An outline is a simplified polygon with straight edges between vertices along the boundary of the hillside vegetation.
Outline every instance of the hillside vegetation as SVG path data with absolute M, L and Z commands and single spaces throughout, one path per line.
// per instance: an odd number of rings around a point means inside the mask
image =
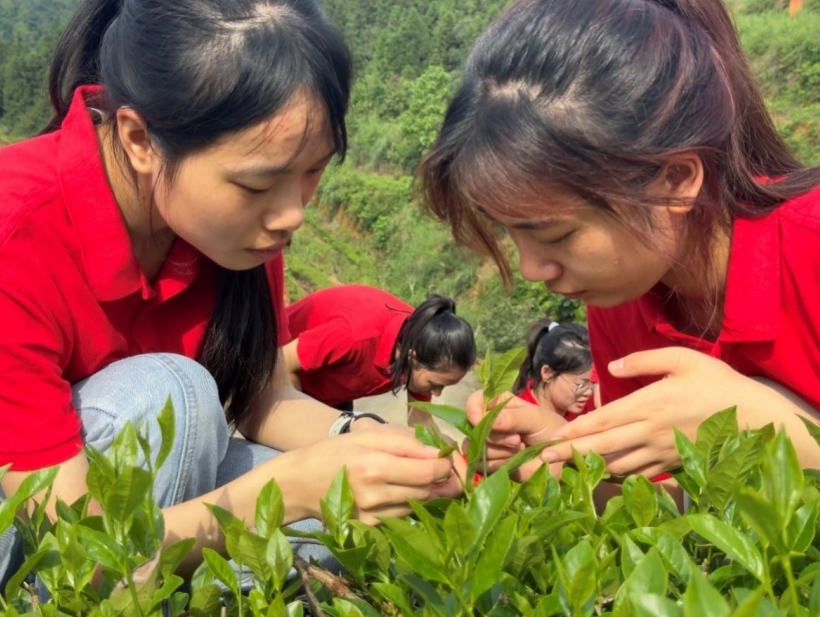
M 296 236 L 287 257 L 288 294 L 292 300 L 331 284 L 359 282 L 380 286 L 416 305 L 433 291 L 456 297 L 460 312 L 476 326 L 480 346 L 505 349 L 522 342 L 528 324 L 546 313 L 558 319 L 584 319 L 583 306 L 548 294 L 543 286 L 520 281 L 506 294 L 493 267 L 454 245 L 445 227 L 423 216 L 412 200 L 412 173 L 425 148 L 432 142 L 461 65 L 473 40 L 505 4 L 504 0 L 466 0 L 457 3 L 441 0 L 407 0 L 397 3 L 380 0 L 324 0 L 331 18 L 342 28 L 355 54 L 357 76 L 349 118 L 351 146 L 347 162 L 329 172 L 308 215 L 307 224 Z M 784 1 L 749 0 L 733 4 L 741 37 L 782 132 L 795 152 L 807 163 L 820 164 L 820 12 L 820 0 L 804 0 L 804 12 L 797 18 L 789 18 Z M 0 143 L 36 133 L 50 117 L 44 86 L 48 54 L 76 0 L 0 0 Z

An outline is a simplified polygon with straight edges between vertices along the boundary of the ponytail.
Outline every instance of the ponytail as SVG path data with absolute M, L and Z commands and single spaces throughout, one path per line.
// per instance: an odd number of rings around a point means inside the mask
M 558 324 L 547 317 L 533 324 L 527 339 L 527 353 L 513 387 L 513 392 L 517 394 L 523 392 L 531 381 L 540 381 L 541 370 L 546 364 L 555 374 L 568 373 L 580 373 L 592 368 L 592 362 L 587 329 L 583 326 L 573 323 Z
M 86 0 L 80 3 L 58 40 L 53 56 L 49 72 L 48 87 L 50 98 L 55 114 L 43 132 L 49 132 L 57 129 L 67 114 L 74 92 L 81 85 L 101 83 L 99 56 L 104 34 L 121 10 L 124 0 Z
M 453 299 L 434 294 L 418 306 L 401 327 L 394 348 L 396 352 L 390 366 L 392 378 L 392 390 L 394 394 L 408 383 L 413 369 L 420 366 L 432 371 L 443 371 L 455 369 L 466 371 L 471 369 L 476 359 L 476 349 L 473 331 L 469 323 L 455 314 L 456 308 Z

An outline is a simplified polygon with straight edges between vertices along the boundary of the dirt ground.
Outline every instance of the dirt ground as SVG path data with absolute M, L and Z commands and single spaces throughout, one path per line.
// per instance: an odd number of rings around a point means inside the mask
M 354 402 L 354 410 L 378 414 L 392 423 L 406 424 L 406 393 L 402 390 L 398 395 L 386 394 L 359 399 Z M 467 397 L 480 387 L 474 373 L 469 373 L 466 377 L 456 385 L 444 388 L 441 397 L 434 397 L 432 402 L 454 406 L 462 408 Z M 461 434 L 451 426 L 437 420 L 443 432 L 458 441 L 462 438 Z

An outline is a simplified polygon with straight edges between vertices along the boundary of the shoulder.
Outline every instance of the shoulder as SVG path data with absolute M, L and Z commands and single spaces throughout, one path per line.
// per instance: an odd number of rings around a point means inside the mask
M 53 205 L 60 200 L 61 193 L 59 176 L 56 163 L 59 137 L 54 133 L 8 146 L 0 148 L 0 235 L 0 245 L 17 230 L 23 220 L 45 206 Z

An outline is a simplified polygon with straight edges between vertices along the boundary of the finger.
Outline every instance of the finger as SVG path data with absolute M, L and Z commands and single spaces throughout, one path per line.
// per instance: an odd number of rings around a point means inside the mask
M 429 488 L 424 488 L 395 485 L 364 486 L 360 484 L 352 486 L 355 503 L 360 512 L 367 512 L 371 513 L 381 511 L 387 508 L 402 507 L 406 506 L 410 500 L 420 501 L 430 499 L 433 491 Z
M 362 482 L 371 485 L 388 484 L 398 486 L 425 488 L 429 489 L 432 485 L 445 481 L 450 477 L 452 470 L 452 462 L 447 458 L 417 459 L 395 456 L 373 456 L 360 459 L 349 466 L 352 483 L 353 475 Z
M 474 426 L 479 424 L 484 415 L 484 397 L 483 390 L 477 390 L 468 396 L 465 402 L 465 412 L 470 423 Z
M 619 400 L 593 411 L 586 413 L 562 426 L 552 435 L 550 439 L 562 439 L 573 440 L 590 435 L 597 434 L 635 422 L 639 418 L 633 417 L 638 414 L 626 413 L 621 409 L 625 405 L 619 402 L 625 399 Z M 629 406 L 634 409 L 636 405 Z
M 646 440 L 645 423 L 639 422 L 623 426 L 616 427 L 606 431 L 567 441 L 551 446 L 542 452 L 540 456 L 541 460 L 548 462 L 568 461 L 572 459 L 572 450 L 576 450 L 583 456 L 592 451 L 604 456 L 644 446 Z
M 375 450 L 398 457 L 405 457 L 413 459 L 438 459 L 439 449 L 422 443 L 416 439 L 413 431 L 406 427 L 383 425 L 378 429 L 364 431 L 350 435 L 352 441 L 369 449 Z M 333 439 L 345 438 L 344 435 Z
M 687 372 L 698 362 L 708 356 L 690 349 L 679 347 L 668 347 L 634 353 L 614 361 L 608 365 L 608 370 L 613 377 L 624 378 L 646 375 L 672 375 Z
M 617 476 L 624 476 L 638 474 L 645 475 L 650 478 L 679 466 L 679 458 L 674 450 L 670 451 L 651 450 L 647 448 L 636 448 L 605 456 L 607 473 Z

